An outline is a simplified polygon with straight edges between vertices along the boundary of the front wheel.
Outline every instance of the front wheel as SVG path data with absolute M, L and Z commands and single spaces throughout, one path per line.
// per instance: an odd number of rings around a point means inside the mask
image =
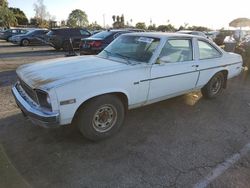
M 76 118 L 76 123 L 83 136 L 91 140 L 95 141 L 107 138 L 115 133 L 119 130 L 123 123 L 125 115 L 125 110 L 124 105 L 120 99 L 116 96 L 112 95 L 104 95 L 95 98 L 88 102 L 80 108 Z
M 220 73 L 215 74 L 211 79 L 201 90 L 201 92 L 204 97 L 209 99 L 217 97 L 222 91 L 225 81 L 225 78 L 223 73 L 222 72 L 218 72 Z
M 29 40 L 25 39 L 24 38 L 21 42 L 21 46 L 28 46 L 29 44 Z

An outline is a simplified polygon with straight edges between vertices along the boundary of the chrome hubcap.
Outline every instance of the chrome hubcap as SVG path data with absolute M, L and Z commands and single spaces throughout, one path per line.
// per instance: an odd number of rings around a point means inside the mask
M 93 122 L 92 120 L 93 128 L 98 132 L 106 132 L 112 128 L 115 124 L 117 120 L 117 112 L 116 108 L 112 105 L 108 104 L 104 104 L 106 105 L 101 106 L 95 113 L 93 117 Z
M 213 80 L 211 90 L 213 94 L 217 94 L 219 91 L 221 87 L 222 82 L 220 78 L 219 77 L 215 77 Z

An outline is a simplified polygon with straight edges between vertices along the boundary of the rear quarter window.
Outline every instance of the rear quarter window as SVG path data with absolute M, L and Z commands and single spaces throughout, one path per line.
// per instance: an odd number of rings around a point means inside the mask
M 200 57 L 198 58 L 202 60 L 203 59 L 208 59 L 217 58 L 221 56 L 221 52 L 220 52 L 214 47 L 209 43 L 204 41 L 199 40 L 198 42 L 199 54 Z

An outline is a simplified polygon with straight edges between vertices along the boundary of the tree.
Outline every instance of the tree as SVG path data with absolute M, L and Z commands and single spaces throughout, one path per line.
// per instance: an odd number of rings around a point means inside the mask
M 42 27 L 48 27 L 49 25 L 48 18 L 49 20 L 50 15 L 48 11 L 47 10 L 46 6 L 44 4 L 43 0 L 37 0 L 36 4 L 35 2 L 34 4 L 35 18 L 37 21 L 37 26 Z
M 146 24 L 143 22 L 140 22 L 136 23 L 135 27 L 139 29 L 147 30 L 146 29 Z
M 157 31 L 166 32 L 172 32 L 176 31 L 175 27 L 171 24 L 167 24 L 169 25 L 160 25 L 157 27 Z
M 67 24 L 71 27 L 86 27 L 88 24 L 88 19 L 87 14 L 83 11 L 79 9 L 76 9 L 74 10 L 69 14 Z
M 120 22 L 120 16 L 118 14 L 116 17 L 116 21 L 119 22 Z
M 121 16 L 117 15 L 118 16 L 113 15 L 112 18 L 114 22 L 113 23 L 113 28 L 123 28 L 125 25 L 125 21 L 123 13 Z
M 8 8 L 12 11 L 17 21 L 18 25 L 26 25 L 28 24 L 28 20 L 26 16 L 23 11 L 18 8 L 9 7 L 11 8 Z
M 8 4 L 6 0 L 1 0 L 0 3 L 1 7 L 0 5 L 0 26 L 6 27 L 9 28 L 12 26 L 13 26 L 17 25 L 17 21 L 14 14 L 13 13 L 8 7 Z
M 114 14 L 112 17 L 113 22 L 115 22 L 116 18 L 116 16 Z
M 153 24 L 148 26 L 148 30 L 154 31 L 155 29 L 156 31 L 156 26 L 157 25 Z
M 89 24 L 88 28 L 92 30 L 101 30 L 102 28 L 99 24 L 98 25 L 96 21 L 93 23 Z
M 122 16 L 120 17 L 120 21 L 124 26 L 124 20 L 125 22 L 124 17 L 124 15 L 122 13 Z
M 201 31 L 209 31 L 212 30 L 208 28 L 203 26 L 190 26 L 186 29 L 190 30 Z

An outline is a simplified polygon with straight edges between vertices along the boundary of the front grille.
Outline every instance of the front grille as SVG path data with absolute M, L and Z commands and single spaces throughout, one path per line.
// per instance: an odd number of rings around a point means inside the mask
M 20 79 L 18 79 L 20 84 L 22 88 L 25 92 L 34 102 L 38 104 L 37 97 L 35 91 L 31 88 L 23 81 Z

